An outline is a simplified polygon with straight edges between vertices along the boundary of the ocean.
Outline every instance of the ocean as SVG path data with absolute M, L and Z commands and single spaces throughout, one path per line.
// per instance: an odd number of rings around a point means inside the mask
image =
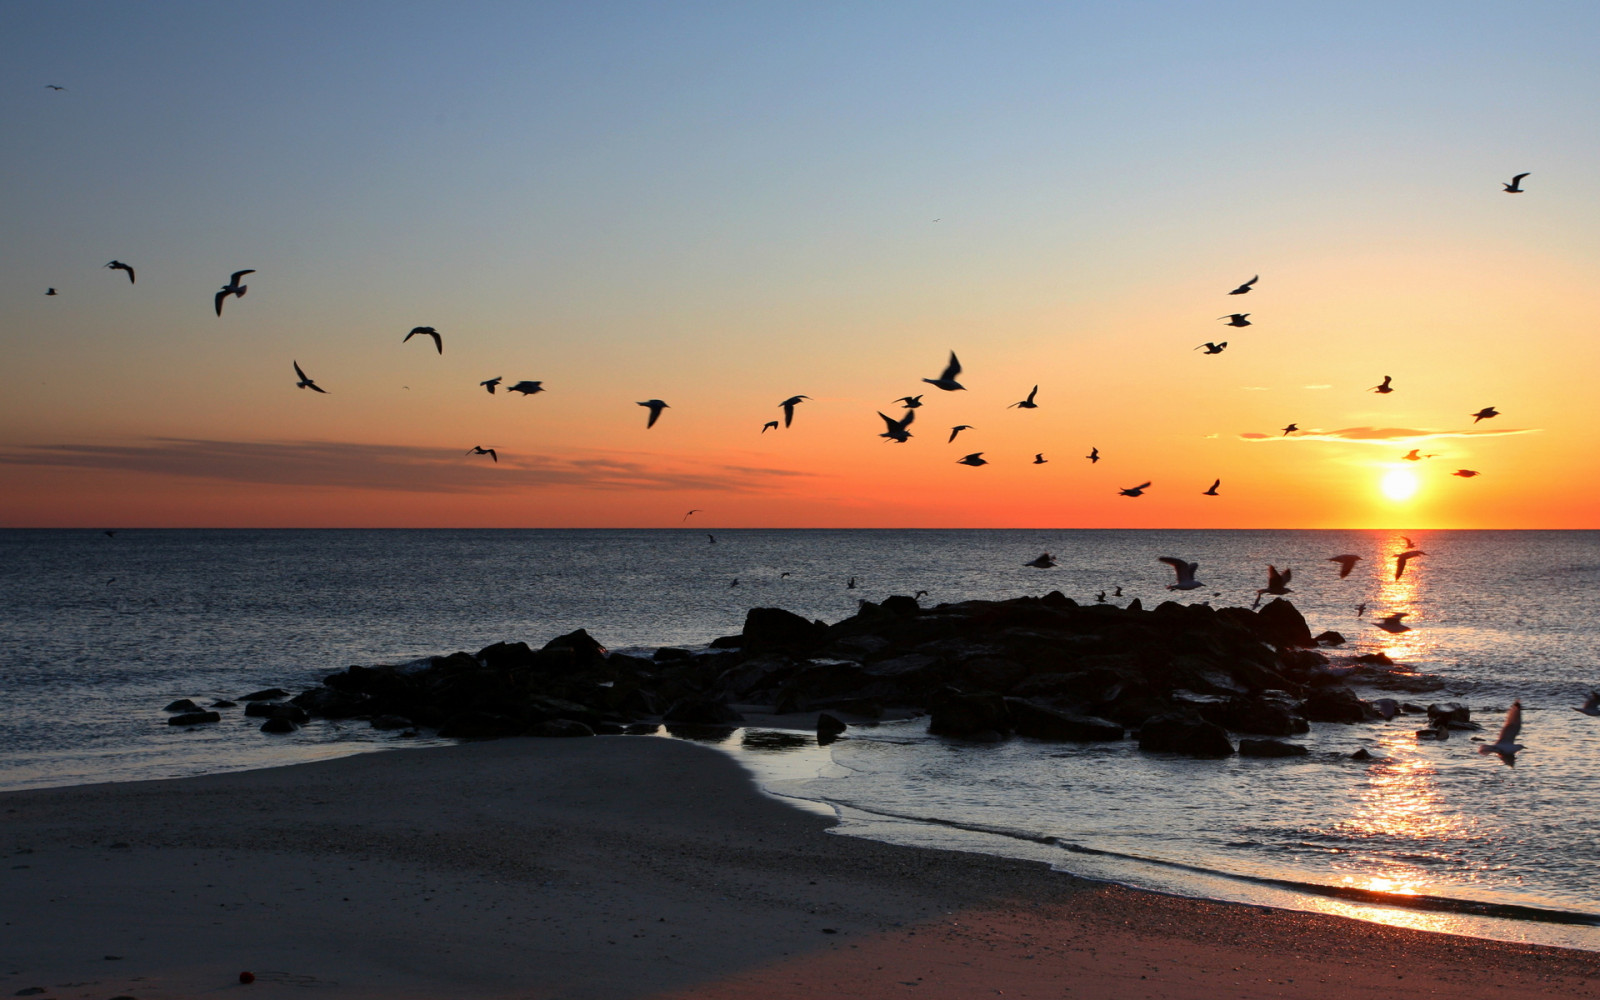
M 1600 720 L 1572 711 L 1600 682 L 1600 641 L 1589 609 L 1600 588 L 1600 532 L 1415 531 L 1409 541 L 1425 551 L 1396 582 L 1391 558 L 1406 545 L 1401 533 L 1376 531 L 736 530 L 237 530 L 0 530 L 0 789 L 161 778 L 269 766 L 438 740 L 374 731 L 361 722 L 317 722 L 290 736 L 268 737 L 240 715 L 188 731 L 167 726 L 163 705 L 181 697 L 210 700 L 273 686 L 299 690 L 348 665 L 394 662 L 516 639 L 535 644 L 582 626 L 613 650 L 699 644 L 738 631 L 749 606 L 775 606 L 832 622 L 854 613 L 857 600 L 928 591 L 922 603 L 1061 592 L 1083 603 L 1116 590 L 1149 606 L 1170 598 L 1165 554 L 1197 562 L 1206 587 L 1181 598 L 1248 606 L 1271 564 L 1295 570 L 1290 597 L 1317 632 L 1334 628 L 1352 640 L 1334 658 L 1376 651 L 1444 680 L 1439 692 L 1393 695 L 1417 703 L 1462 700 L 1485 730 L 1440 743 L 1417 741 L 1418 717 L 1354 726 L 1314 723 L 1303 759 L 1199 761 L 1140 753 L 1135 744 L 1051 744 L 1022 739 L 976 746 L 927 736 L 921 719 L 853 729 L 826 748 L 807 734 L 745 727 L 713 741 L 747 765 L 769 791 L 839 815 L 838 834 L 1041 860 L 1069 872 L 1169 892 L 1336 913 L 1410 927 L 1600 950 Z M 1512 699 L 1521 699 L 1526 718 L 1515 768 L 1477 753 L 1472 734 L 1492 739 Z M 1414 630 L 1395 637 L 1372 627 L 1377 616 L 1403 610 Z M 1326 557 L 1349 551 L 1365 557 L 1347 580 Z M 1061 560 L 1053 571 L 1022 566 L 1044 550 Z

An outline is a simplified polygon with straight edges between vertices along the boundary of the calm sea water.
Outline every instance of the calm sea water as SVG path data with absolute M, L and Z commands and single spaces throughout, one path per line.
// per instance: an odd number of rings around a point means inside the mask
M 907 843 L 1037 858 L 1071 871 L 1165 890 L 1310 908 L 1435 929 L 1600 949 L 1600 721 L 1571 711 L 1600 680 L 1600 634 L 1589 624 L 1600 583 L 1600 532 L 1437 532 L 1412 535 L 1426 553 L 1396 582 L 1388 558 L 1404 546 L 1396 533 L 1319 531 L 724 531 L 713 544 L 699 531 L 123 531 L 111 537 L 96 531 L 0 531 L 0 789 L 173 776 L 271 765 L 393 746 L 398 738 L 357 724 L 316 723 L 289 737 L 267 738 L 242 717 L 188 732 L 167 727 L 161 706 L 178 697 L 219 698 L 273 685 L 298 689 L 347 664 L 389 662 L 518 639 L 535 643 L 582 626 L 613 648 L 697 643 L 738 631 L 748 606 L 771 604 L 830 621 L 852 614 L 857 599 L 928 590 L 927 602 L 1062 592 L 1083 602 L 1117 586 L 1149 605 L 1168 597 L 1162 554 L 1198 561 L 1206 588 L 1191 598 L 1248 605 L 1269 563 L 1295 568 L 1293 599 L 1316 631 L 1332 627 L 1357 640 L 1347 653 L 1379 650 L 1447 680 L 1447 690 L 1411 700 L 1465 700 L 1492 736 L 1513 697 L 1525 705 L 1524 751 L 1513 769 L 1478 753 L 1465 733 L 1443 744 L 1417 742 L 1415 719 L 1361 726 L 1316 725 L 1305 739 L 1313 755 L 1290 761 L 1189 761 L 1142 754 L 1130 743 L 1078 747 L 1020 740 L 973 747 L 927 737 L 918 721 L 857 729 L 827 749 L 802 736 L 743 729 L 723 743 L 779 793 L 831 804 L 845 820 L 839 831 Z M 1446 910 L 1366 905 L 1326 894 L 1343 886 L 1446 901 Z M 1528 908 L 1527 920 L 1481 919 L 1453 912 L 1449 900 Z M 1395 638 L 1370 626 L 1375 612 L 1407 611 L 1416 630 Z M 1366 557 L 1346 581 L 1325 558 L 1347 551 Z M 1061 558 L 1061 568 L 1043 572 L 1020 565 L 1046 549 Z M 1379 756 L 1366 764 L 1346 759 L 1359 746 Z

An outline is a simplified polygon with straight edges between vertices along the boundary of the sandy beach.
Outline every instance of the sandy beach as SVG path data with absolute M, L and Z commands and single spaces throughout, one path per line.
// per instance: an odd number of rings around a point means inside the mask
M 154 1000 L 244 991 L 253 996 L 618 998 L 853 997 L 1396 997 L 1507 990 L 1529 997 L 1589 997 L 1600 984 L 1600 955 L 1437 935 L 1329 917 L 1159 896 L 1080 880 L 1025 862 L 890 846 L 826 833 L 831 821 L 761 794 L 735 760 L 693 743 L 635 736 L 568 740 L 513 740 L 371 754 L 282 768 L 186 779 L 25 791 L 0 794 L 0 995 Z

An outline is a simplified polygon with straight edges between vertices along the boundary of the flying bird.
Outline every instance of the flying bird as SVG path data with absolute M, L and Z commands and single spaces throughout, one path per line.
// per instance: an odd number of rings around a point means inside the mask
M 228 282 L 216 293 L 214 301 L 216 315 L 221 317 L 224 300 L 230 295 L 242 298 L 248 290 L 248 286 L 240 284 L 240 279 L 245 275 L 256 273 L 255 269 L 246 269 L 233 272 Z
M 795 406 L 811 397 L 803 395 L 797 395 L 788 398 L 779 404 L 782 408 L 784 416 L 784 421 L 783 425 L 786 429 L 791 426 L 794 413 Z
M 503 377 L 496 377 L 480 382 L 479 385 L 485 387 L 489 394 L 495 394 L 496 389 L 503 380 Z
M 922 406 L 922 394 L 902 397 L 892 401 L 902 403 L 906 409 L 914 409 Z
M 669 405 L 658 399 L 652 399 L 645 401 L 641 401 L 636 404 L 648 408 L 650 412 L 647 422 L 647 429 L 652 428 L 657 421 L 661 413 L 665 408 L 669 408 Z
M 763 424 L 761 432 L 763 435 L 766 431 L 776 429 L 780 426 L 779 421 L 773 420 Z
M 1340 564 L 1339 579 L 1347 578 L 1353 570 L 1355 563 L 1361 561 L 1362 556 L 1353 554 L 1347 554 L 1327 558 L 1327 561 L 1336 562 Z
M 1204 584 L 1195 578 L 1199 563 L 1195 562 L 1187 562 L 1182 558 L 1170 557 L 1158 557 L 1159 561 L 1172 567 L 1176 575 L 1176 583 L 1167 586 L 1167 590 L 1176 590 L 1185 591 L 1202 588 Z
M 1220 477 L 1213 482 L 1210 488 L 1203 492 L 1202 495 L 1211 496 L 1217 496 L 1219 495 L 1218 491 L 1220 486 Z
M 1471 478 L 1480 475 L 1479 471 L 1467 469 L 1460 469 L 1450 474 L 1462 478 Z
M 507 392 L 515 392 L 520 393 L 526 396 L 545 391 L 542 384 L 542 380 L 522 380 L 507 388 Z
M 1282 429 L 1282 436 L 1287 436 L 1291 433 L 1299 430 L 1297 423 L 1291 423 Z
M 110 269 L 122 270 L 126 272 L 130 280 L 130 284 L 135 283 L 135 271 L 130 265 L 115 259 L 103 266 Z
M 847 589 L 856 589 L 857 587 L 856 578 L 853 576 L 848 579 L 847 585 Z
M 1230 295 L 1240 295 L 1249 293 L 1252 287 L 1259 279 L 1259 274 L 1228 293 Z
M 1356 609 L 1355 615 L 1358 619 L 1364 616 L 1368 605 L 1364 602 L 1359 604 Z
M 1256 600 L 1253 607 L 1259 605 L 1262 596 L 1266 594 L 1281 595 L 1294 592 L 1287 587 L 1292 577 L 1292 569 L 1286 569 L 1280 573 L 1273 565 L 1269 565 L 1269 573 L 1267 587 L 1256 590 Z
M 716 544 L 717 540 L 713 534 L 707 532 L 708 544 Z
M 1411 538 L 1404 536 L 1400 536 L 1406 548 L 1412 548 L 1416 547 L 1416 542 L 1415 544 Z
M 1413 449 L 1402 456 L 1402 460 L 1411 461 L 1420 461 L 1422 457 L 1419 449 Z
M 1044 569 L 1053 568 L 1057 567 L 1057 561 L 1049 552 L 1044 552 L 1035 559 L 1022 564 L 1025 566 Z
M 1477 423 L 1483 419 L 1493 418 L 1501 414 L 1492 406 L 1484 408 L 1471 415 L 1475 418 L 1473 423 Z
M 1402 576 L 1405 571 L 1407 564 L 1411 559 L 1425 555 L 1425 552 L 1417 549 L 1409 549 L 1398 554 L 1396 558 L 1396 567 L 1394 579 L 1398 581 Z
M 956 425 L 952 427 L 950 436 L 947 441 L 947 443 L 952 443 L 960 432 L 967 429 L 972 429 L 974 425 Z
M 1527 176 L 1529 176 L 1529 172 L 1524 172 L 1513 176 L 1511 182 L 1507 184 L 1503 184 L 1504 193 L 1524 193 L 1520 185 L 1521 180 Z
M 1102 590 L 1096 596 L 1096 603 L 1106 603 L 1106 592 Z
M 1038 453 L 1037 452 L 1032 464 L 1047 464 L 1047 460 L 1043 457 L 1042 453 Z
M 953 350 L 947 365 L 938 379 L 922 379 L 924 382 L 946 391 L 964 390 L 966 388 L 955 379 L 963 370 Z
M 1481 754 L 1497 754 L 1507 766 L 1514 766 L 1516 753 L 1525 747 L 1515 742 L 1522 727 L 1522 709 L 1519 699 L 1512 703 L 1498 737 L 1494 743 L 1480 745 L 1477 750 Z
M 319 393 L 326 393 L 326 391 L 315 384 L 313 380 L 306 376 L 296 360 L 293 365 L 296 374 L 299 380 L 296 384 L 298 388 L 309 388 Z
M 1588 696 L 1583 706 L 1574 708 L 1574 710 L 1592 717 L 1600 717 L 1600 691 L 1592 691 Z
M 56 296 L 58 293 L 54 287 L 50 287 L 45 294 L 47 296 Z
M 1209 355 L 1221 354 L 1228 347 L 1228 342 L 1223 342 L 1217 343 L 1211 342 L 1207 342 L 1198 346 L 1193 350 L 1202 350 Z
M 1097 447 L 1091 447 L 1091 453 L 1085 457 L 1093 464 L 1098 462 L 1100 458 Z
M 1134 487 L 1119 490 L 1119 495 L 1130 497 L 1138 497 L 1142 495 L 1145 490 L 1151 487 L 1152 483 L 1147 481 L 1147 482 Z
M 982 452 L 969 454 L 958 460 L 956 464 L 961 464 L 976 467 L 988 464 L 987 460 L 982 458 Z
M 1112 596 L 1119 598 L 1123 596 L 1123 590 L 1121 585 L 1117 585 L 1113 591 Z
M 910 434 L 908 428 L 915 418 L 915 410 L 907 410 L 903 419 L 897 421 L 879 411 L 878 415 L 883 419 L 886 425 L 886 430 L 878 436 L 894 441 L 898 443 L 904 443 L 909 440 Z
M 54 91 L 63 91 L 67 89 L 62 86 L 56 85 L 45 85 L 45 89 L 50 89 Z
M 1025 399 L 1011 405 L 1006 408 L 1026 408 L 1028 409 L 1037 408 L 1037 404 L 1033 402 L 1038 390 L 1038 385 L 1035 385 Z
M 1387 394 L 1394 391 L 1391 385 L 1392 380 L 1392 376 L 1385 375 L 1382 381 L 1379 385 L 1372 387 L 1369 391 L 1381 394 Z
M 1250 314 L 1233 313 L 1217 318 L 1220 320 L 1229 320 L 1227 325 L 1235 327 L 1243 327 L 1252 325 L 1247 318 Z
M 488 454 L 497 465 L 498 459 L 495 449 L 491 448 L 485 448 L 481 446 L 475 446 L 465 454 L 470 455 L 479 455 Z
M 688 517 L 694 514 L 701 512 L 701 509 L 691 509 L 683 515 L 682 521 L 686 521 Z
M 420 334 L 432 338 L 435 343 L 437 352 L 442 356 L 442 337 L 432 326 L 420 326 L 412 329 L 403 339 L 402 343 L 409 341 L 412 337 Z

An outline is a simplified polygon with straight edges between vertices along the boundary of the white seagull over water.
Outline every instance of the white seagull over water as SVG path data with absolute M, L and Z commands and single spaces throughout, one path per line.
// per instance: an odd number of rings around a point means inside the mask
M 1177 582 L 1166 587 L 1170 590 L 1180 590 L 1184 591 L 1202 588 L 1204 584 L 1195 578 L 1199 563 L 1195 562 L 1188 562 L 1180 558 L 1172 557 L 1158 557 L 1159 561 L 1172 567 L 1176 574 Z
M 953 349 L 948 363 L 938 379 L 922 379 L 924 382 L 946 391 L 964 390 L 966 388 L 956 380 L 962 370 L 961 366 Z
M 1392 634 L 1398 634 L 1409 631 L 1412 627 L 1402 624 L 1401 619 L 1408 617 L 1409 613 L 1399 612 L 1393 613 L 1374 623 L 1374 626 Z
M 1513 702 L 1507 714 L 1503 727 L 1494 743 L 1480 745 L 1477 750 L 1481 754 L 1497 754 L 1506 765 L 1514 766 L 1516 753 L 1525 747 L 1515 741 L 1522 727 L 1522 711 L 1520 700 Z

